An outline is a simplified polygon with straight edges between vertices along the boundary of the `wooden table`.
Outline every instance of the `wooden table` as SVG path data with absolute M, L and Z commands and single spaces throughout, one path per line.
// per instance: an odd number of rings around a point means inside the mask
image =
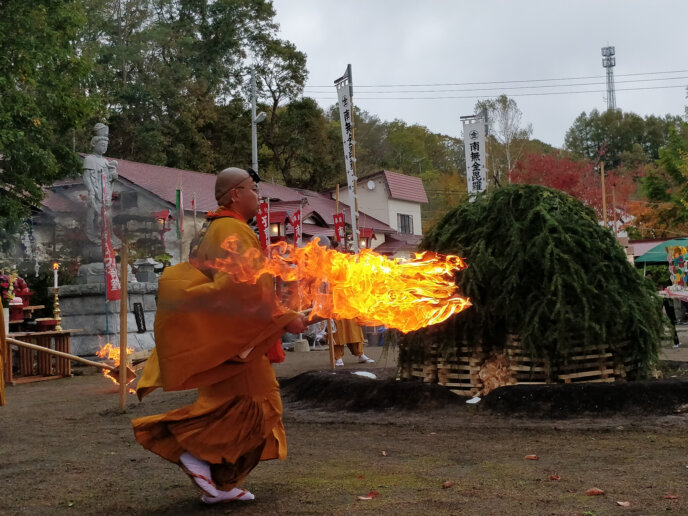
M 658 292 L 658 296 L 665 298 L 678 299 L 684 302 L 688 302 L 688 290 L 680 290 L 676 291 L 667 289 L 665 289 Z
M 13 378 L 13 361 L 12 344 L 8 342 L 5 366 L 5 377 L 7 384 L 12 385 L 59 378 L 71 376 L 71 360 L 46 353 L 16 346 L 19 351 L 18 355 L 19 377 Z M 61 331 L 33 332 L 22 332 L 8 333 L 8 337 L 70 354 L 71 334 L 82 330 L 63 330 Z
M 25 321 L 34 319 L 34 312 L 41 309 L 45 308 L 45 305 L 35 305 L 31 306 L 22 306 L 22 319 L 12 320 L 7 321 L 9 324 L 22 325 Z
M 33 312 L 37 310 L 39 310 L 45 308 L 45 305 L 31 305 L 29 306 L 25 306 L 23 307 L 24 315 L 24 319 L 33 319 Z

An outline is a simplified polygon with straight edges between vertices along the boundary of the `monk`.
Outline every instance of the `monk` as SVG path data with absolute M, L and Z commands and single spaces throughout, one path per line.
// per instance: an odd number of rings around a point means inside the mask
M 301 313 L 279 309 L 271 277 L 263 275 L 255 285 L 234 282 L 228 273 L 213 269 L 212 262 L 228 253 L 220 247 L 228 236 L 237 237 L 239 254 L 251 248 L 260 249 L 259 240 L 245 221 L 256 215 L 259 201 L 257 175 L 238 168 L 227 168 L 216 177 L 215 194 L 219 209 L 207 215 L 206 227 L 190 262 L 166 268 L 159 281 L 159 299 L 154 328 L 156 344 L 137 387 L 139 399 L 159 386 L 168 391 L 198 388 L 198 400 L 191 405 L 163 414 L 139 418 L 132 421 L 136 438 L 143 447 L 180 466 L 202 492 L 202 501 L 208 504 L 238 500 L 253 500 L 255 495 L 239 487 L 260 460 L 285 459 L 287 451 L 279 386 L 266 352 L 279 341 L 284 332 L 299 333 L 307 329 L 307 321 Z
M 333 335 L 334 339 L 334 355 L 336 368 L 344 366 L 343 358 L 344 356 L 344 346 L 348 347 L 352 355 L 356 356 L 358 363 L 374 363 L 375 361 L 366 356 L 363 351 L 364 345 L 364 339 L 361 327 L 353 320 L 346 319 L 344 320 L 335 320 L 335 324 L 336 330 Z

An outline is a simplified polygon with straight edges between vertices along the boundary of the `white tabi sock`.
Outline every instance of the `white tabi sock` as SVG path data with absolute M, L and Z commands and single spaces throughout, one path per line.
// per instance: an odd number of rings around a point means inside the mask
M 212 496 L 216 496 L 219 491 L 217 489 L 212 480 L 212 476 L 209 463 L 196 457 L 186 451 L 180 458 L 180 462 L 182 466 L 191 477 L 198 487 L 206 494 Z
M 244 489 L 234 488 L 228 491 L 217 490 L 218 495 L 213 497 L 205 495 L 200 499 L 207 504 L 212 504 L 236 501 L 247 501 L 254 500 L 255 496 L 250 492 Z

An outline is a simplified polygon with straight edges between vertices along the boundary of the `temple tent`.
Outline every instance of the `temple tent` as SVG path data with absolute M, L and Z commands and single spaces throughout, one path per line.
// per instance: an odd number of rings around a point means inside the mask
M 660 243 L 634 259 L 634 263 L 647 265 L 658 264 L 668 264 L 668 260 L 666 248 L 677 246 L 688 247 L 688 237 L 682 237 L 665 241 Z

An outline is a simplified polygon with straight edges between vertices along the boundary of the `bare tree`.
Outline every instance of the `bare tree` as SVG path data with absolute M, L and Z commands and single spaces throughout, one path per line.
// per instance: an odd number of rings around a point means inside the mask
M 475 113 L 487 112 L 492 144 L 488 151 L 488 158 L 491 163 L 490 170 L 493 178 L 499 183 L 505 176 L 510 183 L 510 176 L 514 166 L 523 153 L 526 144 L 532 133 L 532 124 L 522 125 L 522 119 L 523 115 L 516 102 L 505 95 L 496 98 L 477 102 L 475 108 Z

